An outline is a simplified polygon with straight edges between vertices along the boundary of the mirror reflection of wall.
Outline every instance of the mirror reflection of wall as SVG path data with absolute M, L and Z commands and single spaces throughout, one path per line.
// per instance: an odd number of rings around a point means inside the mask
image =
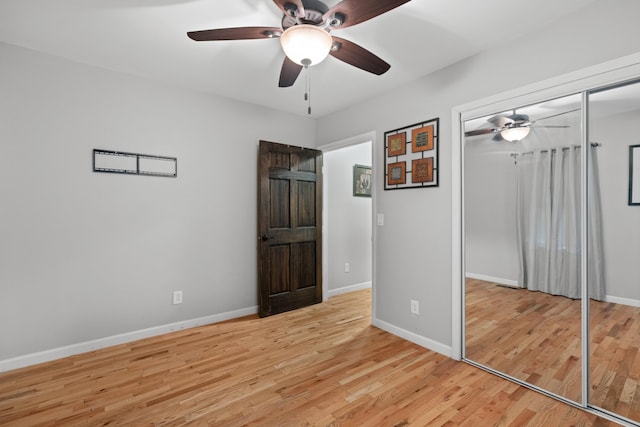
M 602 142 L 604 148 L 598 152 L 599 174 L 599 184 L 589 181 L 589 195 L 600 189 L 602 203 L 601 207 L 602 227 L 603 264 L 606 287 L 605 301 L 590 300 L 590 353 L 589 368 L 590 394 L 589 399 L 591 404 L 640 423 L 640 356 L 638 352 L 640 345 L 640 244 L 640 206 L 628 205 L 629 176 L 629 146 L 640 144 L 640 82 L 594 93 L 589 96 L 589 122 L 588 126 L 590 138 Z
M 466 339 L 465 357 L 470 360 L 574 401 L 581 400 L 580 234 L 581 98 L 576 95 L 499 113 L 466 122 L 464 146 L 464 196 L 466 287 Z M 503 129 L 528 127 L 522 140 L 508 141 Z

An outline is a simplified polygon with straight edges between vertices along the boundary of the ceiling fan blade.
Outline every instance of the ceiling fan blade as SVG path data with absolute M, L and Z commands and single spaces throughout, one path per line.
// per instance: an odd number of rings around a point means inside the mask
M 390 69 L 390 64 L 389 64 L 369 51 L 354 43 L 344 39 L 334 36 L 332 36 L 334 42 L 330 55 L 342 61 L 368 72 L 378 75 L 383 74 Z
M 288 16 L 292 16 L 289 11 L 287 4 L 294 6 L 297 8 L 296 12 L 295 17 L 302 18 L 305 16 L 305 12 L 304 7 L 301 0 L 274 0 L 274 3 L 282 10 L 283 14 Z
M 330 25 L 334 28 L 344 28 L 355 25 L 373 18 L 389 11 L 410 1 L 411 0 L 381 0 L 373 1 L 351 0 L 343 0 L 329 9 L 323 16 L 323 21 L 336 19 L 340 21 Z
M 501 128 L 505 127 L 506 125 L 514 123 L 514 120 L 509 117 L 501 115 L 497 115 L 499 116 L 494 116 L 488 119 L 487 121 L 492 124 L 496 127 Z
M 300 65 L 295 63 L 285 56 L 281 71 L 279 82 L 279 87 L 288 87 L 292 86 L 295 82 L 303 67 Z
M 227 28 L 204 30 L 188 32 L 187 34 L 190 39 L 197 41 L 209 41 L 232 40 L 243 40 L 269 38 L 279 37 L 283 31 L 279 28 L 275 27 L 240 27 L 238 28 Z
M 482 129 L 478 129 L 465 132 L 464 136 L 474 136 L 495 133 L 499 131 L 499 129 L 493 128 L 484 128 Z

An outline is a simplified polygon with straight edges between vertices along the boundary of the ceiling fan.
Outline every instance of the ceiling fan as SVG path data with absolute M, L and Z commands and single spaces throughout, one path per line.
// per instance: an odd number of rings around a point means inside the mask
M 362 47 L 345 39 L 330 35 L 331 31 L 349 27 L 361 23 L 393 9 L 411 0 L 380 0 L 374 1 L 352 0 L 342 0 L 331 8 L 319 0 L 273 0 L 283 13 L 281 27 L 247 27 L 214 29 L 188 32 L 188 37 L 196 41 L 238 40 L 279 38 L 286 55 L 282 67 L 279 80 L 279 87 L 289 87 L 294 84 L 303 67 L 307 67 L 319 63 L 328 55 L 368 72 L 378 75 L 385 73 L 390 67 L 388 63 Z
M 553 128 L 566 128 L 570 126 L 531 126 L 539 121 L 567 113 L 567 112 L 543 118 L 536 121 L 531 121 L 528 115 L 522 114 L 518 114 L 514 111 L 512 115 L 497 115 L 486 120 L 493 125 L 492 127 L 473 130 L 465 132 L 465 136 L 474 136 L 494 133 L 496 134 L 492 139 L 495 141 L 501 141 L 506 140 L 510 142 L 515 142 L 524 139 L 529 133 L 532 127 Z

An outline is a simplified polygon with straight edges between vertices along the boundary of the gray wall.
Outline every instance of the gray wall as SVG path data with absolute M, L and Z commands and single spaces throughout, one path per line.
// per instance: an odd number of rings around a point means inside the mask
M 132 77 L 82 65 L 0 43 L 0 199 L 0 360 L 180 321 L 257 306 L 256 269 L 256 192 L 257 144 L 260 139 L 314 147 L 315 121 L 221 98 L 186 92 Z M 92 173 L 93 147 L 178 157 L 178 179 Z M 172 306 L 171 295 L 173 290 L 183 290 L 184 304 Z
M 509 49 L 502 45 L 450 67 L 398 88 L 388 94 L 370 99 L 361 104 L 317 120 L 318 146 L 373 130 L 377 133 L 374 145 L 374 167 L 383 165 L 383 132 L 434 117 L 440 117 L 440 186 L 436 188 L 395 191 L 383 191 L 382 173 L 376 174 L 376 210 L 385 215 L 385 225 L 377 228 L 373 259 L 377 261 L 374 279 L 376 322 L 384 322 L 418 337 L 447 346 L 452 345 L 451 201 L 451 111 L 453 107 L 636 52 L 640 33 L 635 17 L 640 15 L 640 2 L 629 0 L 606 1 L 600 0 L 580 13 L 558 20 L 536 35 L 508 40 L 516 49 Z M 417 316 L 409 314 L 409 299 L 419 299 L 421 315 Z
M 605 259 L 605 286 L 607 297 L 615 302 L 640 305 L 640 287 L 638 287 L 640 272 L 640 206 L 628 206 L 628 180 L 629 145 L 640 144 L 640 110 L 593 121 L 589 128 L 591 140 L 599 142 L 603 145 L 598 150 L 599 173 L 602 209 L 603 235 L 603 244 Z
M 518 279 L 519 269 L 516 235 L 516 205 L 517 173 L 513 159 L 509 153 L 509 146 L 491 141 L 491 136 L 468 140 L 465 146 L 465 226 L 466 240 L 465 265 L 467 274 L 482 276 L 500 283 L 515 285 Z M 488 144 L 490 149 L 484 149 Z
M 440 187 L 415 190 L 383 191 L 382 173 L 375 174 L 377 211 L 385 214 L 385 226 L 376 228 L 375 322 L 381 321 L 435 343 L 450 347 L 452 334 L 451 231 L 451 111 L 453 107 L 638 51 L 640 2 L 629 0 L 600 0 L 580 13 L 558 21 L 536 35 L 507 41 L 518 49 L 501 46 L 335 114 L 314 121 L 224 99 L 177 90 L 148 81 L 96 69 L 0 44 L 0 167 L 0 287 L 0 360 L 7 358 L 145 328 L 250 307 L 256 305 L 255 210 L 256 142 L 264 139 L 305 146 L 320 146 L 374 130 L 373 167 L 384 165 L 382 144 L 383 132 L 435 117 L 440 117 Z M 177 156 L 178 179 L 116 176 L 90 172 L 92 147 Z M 171 306 L 171 290 L 184 290 L 184 305 Z M 419 299 L 421 315 L 409 315 L 409 299 Z
M 324 153 L 325 181 L 327 188 L 324 208 L 328 210 L 327 220 L 328 238 L 328 286 L 330 295 L 343 288 L 370 283 L 372 275 L 371 267 L 372 247 L 371 233 L 372 229 L 371 214 L 372 199 L 364 197 L 354 197 L 352 184 L 354 164 L 366 165 L 371 166 L 371 142 L 342 148 Z M 350 271 L 345 273 L 344 263 L 349 263 Z

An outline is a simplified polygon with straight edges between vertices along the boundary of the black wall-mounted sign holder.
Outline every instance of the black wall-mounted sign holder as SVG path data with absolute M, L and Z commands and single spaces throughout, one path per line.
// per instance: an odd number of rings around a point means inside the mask
M 177 158 L 134 153 L 95 149 L 93 151 L 93 171 L 98 172 L 137 175 L 159 176 L 166 177 L 177 177 Z

